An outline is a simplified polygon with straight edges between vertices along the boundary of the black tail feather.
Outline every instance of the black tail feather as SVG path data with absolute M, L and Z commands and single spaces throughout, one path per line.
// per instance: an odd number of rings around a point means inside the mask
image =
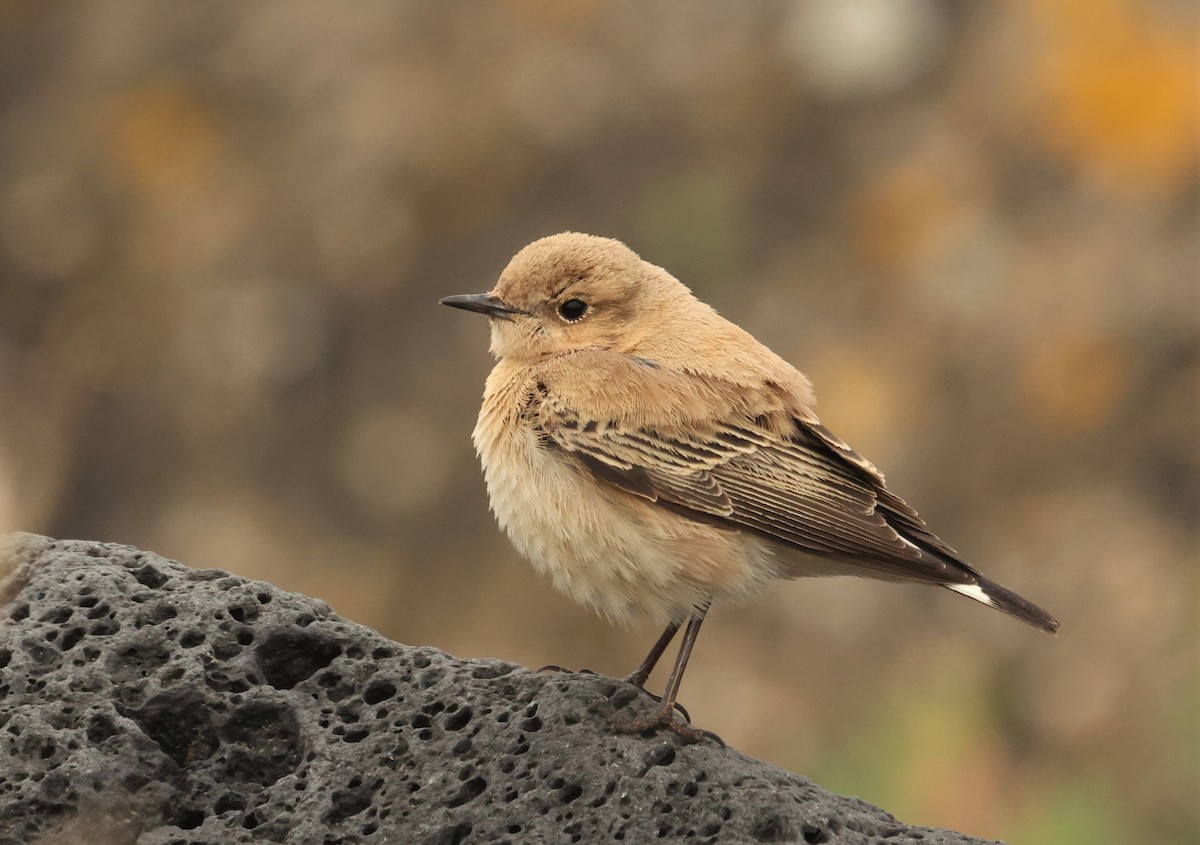
M 942 584 L 946 588 L 974 599 L 1004 612 L 1038 629 L 1051 634 L 1056 634 L 1060 624 L 1058 620 L 1046 611 L 1012 591 L 986 579 L 976 576 L 976 584 Z

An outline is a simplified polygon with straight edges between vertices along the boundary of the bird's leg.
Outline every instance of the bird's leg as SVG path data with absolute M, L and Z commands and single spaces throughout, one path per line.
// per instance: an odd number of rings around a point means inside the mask
M 681 625 L 681 621 L 673 621 L 667 627 L 637 669 L 623 680 L 634 686 L 658 703 L 662 698 L 645 689 L 645 684 L 664 651 L 673 639 Z M 690 722 L 690 715 L 682 705 L 676 703 L 677 710 L 679 709 L 685 720 Z
M 673 621 L 668 625 L 638 668 L 623 680 L 628 683 L 640 689 L 644 690 L 646 682 L 661 656 L 674 637 L 681 625 L 681 621 Z
M 646 731 L 666 728 L 686 739 L 694 742 L 709 737 L 719 740 L 714 734 L 693 727 L 676 719 L 673 712 L 684 672 L 697 636 L 708 609 L 707 603 L 693 611 L 687 625 L 677 658 L 663 695 L 654 711 L 646 715 L 627 720 L 610 719 L 613 728 L 622 733 L 640 733 Z

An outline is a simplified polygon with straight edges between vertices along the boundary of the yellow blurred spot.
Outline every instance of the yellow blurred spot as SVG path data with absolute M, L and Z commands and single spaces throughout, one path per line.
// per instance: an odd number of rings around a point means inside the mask
M 210 108 L 191 91 L 183 86 L 163 84 L 135 89 L 118 106 L 112 141 L 112 154 L 117 163 L 125 170 L 136 187 L 152 199 L 169 200 L 192 194 L 209 182 L 221 151 L 221 142 Z
M 1198 89 L 1196 34 L 1184 26 L 1173 28 L 1138 16 L 1128 0 L 1104 0 L 1100 2 L 1064 2 L 1060 0 L 1033 0 L 1032 17 L 1044 47 L 1032 77 L 1041 106 L 1037 127 L 1046 144 L 1075 162 L 1101 187 L 1129 196 L 1156 196 L 1173 192 L 1192 175 L 1197 163 L 1197 119 Z
M 1052 331 L 1032 348 L 1024 364 L 1023 393 L 1029 406 L 1049 427 L 1070 432 L 1097 428 L 1108 421 L 1128 387 L 1127 349 L 1114 337 L 1084 331 L 1070 332 Z

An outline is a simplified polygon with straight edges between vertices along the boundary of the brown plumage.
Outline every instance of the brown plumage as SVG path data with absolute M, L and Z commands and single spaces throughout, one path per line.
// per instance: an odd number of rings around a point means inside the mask
M 646 263 L 620 242 L 570 232 L 534 242 L 517 254 L 489 294 L 447 297 L 443 303 L 490 315 L 496 367 L 489 378 L 475 437 L 496 518 L 521 552 L 571 596 L 620 620 L 640 611 L 667 623 L 667 631 L 630 680 L 640 686 L 683 619 L 690 622 L 667 692 L 651 723 L 639 722 L 630 729 L 664 725 L 693 738 L 700 733 L 674 720 L 671 709 L 688 654 L 711 600 L 753 596 L 776 578 L 844 573 L 941 585 L 999 609 L 1050 633 L 1059 625 L 1048 613 L 987 579 L 927 529 L 915 511 L 886 488 L 883 474 L 818 422 L 809 380 L 743 330 L 725 320 L 662 269 Z

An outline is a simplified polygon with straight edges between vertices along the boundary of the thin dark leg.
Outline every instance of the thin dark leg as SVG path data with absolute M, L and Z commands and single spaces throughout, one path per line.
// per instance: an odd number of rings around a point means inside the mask
M 640 733 L 647 730 L 666 728 L 691 741 L 697 741 L 705 737 L 720 738 L 709 732 L 698 729 L 677 720 L 674 715 L 675 702 L 689 658 L 708 608 L 707 604 L 694 610 L 688 622 L 676 661 L 662 697 L 654 711 L 647 715 L 626 721 L 611 720 L 614 728 L 623 733 Z
M 682 622 L 675 621 L 668 625 L 645 658 L 636 670 L 625 678 L 626 682 L 642 689 L 661 656 L 674 637 Z
M 700 629 L 708 609 L 707 604 L 694 612 L 688 622 L 676 661 L 657 710 L 664 711 L 669 714 L 674 707 L 685 669 Z

